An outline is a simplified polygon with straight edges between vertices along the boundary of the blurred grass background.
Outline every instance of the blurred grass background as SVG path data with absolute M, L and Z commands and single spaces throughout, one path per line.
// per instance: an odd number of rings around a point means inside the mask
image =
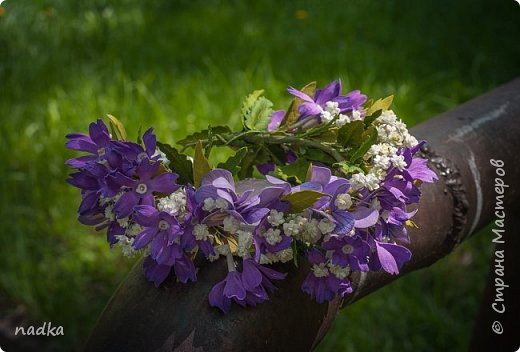
M 0 296 L 25 306 L 34 319 L 64 326 L 65 337 L 53 338 L 52 350 L 70 351 L 80 346 L 112 292 L 133 263 L 114 251 L 109 251 L 103 235 L 77 223 L 75 211 L 79 201 L 78 192 L 64 182 L 69 171 L 62 163 L 74 154 L 63 147 L 65 133 L 86 130 L 89 122 L 110 112 L 124 121 L 132 137 L 140 127 L 154 126 L 161 141 L 172 142 L 211 123 L 239 127 L 238 112 L 243 95 L 263 87 L 277 108 L 286 108 L 289 98 L 285 91 L 287 85 L 301 86 L 314 79 L 323 84 L 340 77 L 346 89 L 359 89 L 373 97 L 395 94 L 394 106 L 399 116 L 412 126 L 520 75 L 520 7 L 513 1 L 328 1 L 207 1 L 7 0 L 0 8 L 0 173 Z M 433 267 L 405 277 L 342 312 L 330 333 L 320 346 L 319 351 L 430 351 L 465 350 L 487 272 L 487 263 L 491 250 L 489 237 L 484 232 Z

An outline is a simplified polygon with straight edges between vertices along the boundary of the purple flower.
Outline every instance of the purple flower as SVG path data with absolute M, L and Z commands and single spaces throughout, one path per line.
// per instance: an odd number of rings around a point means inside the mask
M 89 135 L 78 133 L 73 133 L 66 136 L 69 140 L 66 144 L 66 147 L 70 149 L 89 153 L 90 155 L 83 156 L 76 158 L 70 159 L 65 163 L 74 168 L 82 168 L 92 162 L 104 160 L 110 160 L 109 156 L 113 154 L 110 146 L 111 138 L 106 126 L 102 120 L 98 119 L 96 123 L 91 123 L 89 127 Z
M 287 88 L 289 93 L 303 100 L 303 102 L 299 107 L 299 111 L 300 115 L 299 120 L 313 116 L 318 116 L 325 111 L 327 102 L 331 102 L 336 103 L 340 113 L 353 110 L 359 110 L 361 105 L 366 101 L 367 97 L 358 91 L 351 92 L 344 96 L 341 93 L 342 89 L 340 79 L 332 82 L 322 89 L 316 91 L 312 99 L 307 94 L 292 87 Z
M 322 253 L 315 249 L 308 252 L 307 257 L 311 265 L 312 270 L 307 276 L 302 285 L 302 290 L 308 294 L 319 303 L 333 300 L 337 293 L 341 297 L 348 293 L 352 292 L 350 281 L 345 277 L 343 278 L 339 278 L 328 270 L 327 265 L 327 258 Z
M 180 225 L 175 217 L 163 211 L 159 211 L 154 207 L 146 205 L 135 206 L 134 211 L 133 220 L 143 226 L 143 231 L 136 236 L 133 246 L 136 250 L 141 249 L 151 243 L 151 257 L 160 264 L 173 265 L 175 261 L 181 258 L 183 254 L 183 249 L 181 245 L 181 238 L 183 231 Z
M 127 187 L 128 191 L 121 196 L 114 206 L 114 211 L 117 215 L 117 218 L 123 218 L 129 216 L 132 212 L 135 205 L 145 205 L 154 206 L 155 202 L 153 192 L 170 194 L 181 187 L 175 182 L 179 175 L 167 172 L 156 175 L 159 170 L 160 164 L 156 162 L 152 162 L 148 159 L 143 159 L 136 169 L 138 180 L 133 179 L 126 176 L 119 172 L 114 175 L 109 176 L 113 182 L 121 186 Z
M 234 217 L 242 223 L 251 225 L 259 223 L 269 212 L 271 206 L 277 202 L 282 194 L 287 191 L 287 187 L 267 182 L 262 182 L 263 188 L 258 188 L 259 184 L 255 185 L 248 189 L 242 190 L 243 186 L 248 187 L 249 183 L 246 181 L 236 187 L 231 172 L 221 169 L 216 169 L 209 172 L 204 178 L 201 183 L 201 187 L 196 190 L 194 196 L 195 200 L 202 209 L 210 213 L 203 219 L 202 223 L 212 226 L 221 224 L 224 218 L 229 215 Z
M 231 307 L 231 303 L 233 299 L 236 301 L 244 301 L 247 294 L 241 279 L 241 275 L 236 271 L 230 271 L 224 280 L 216 284 L 212 289 L 209 294 L 209 302 L 210 306 L 217 307 L 225 313 L 229 312 Z
M 143 264 L 143 268 L 146 278 L 150 281 L 154 282 L 155 286 L 159 287 L 162 282 L 167 278 L 171 270 L 171 266 L 158 264 L 151 256 L 145 258 Z
M 354 271 L 360 271 L 364 272 L 368 271 L 368 257 L 370 253 L 370 247 L 368 243 L 363 240 L 360 236 L 343 236 L 331 235 L 329 239 L 322 243 L 322 249 L 333 251 L 331 262 L 342 267 L 349 266 Z

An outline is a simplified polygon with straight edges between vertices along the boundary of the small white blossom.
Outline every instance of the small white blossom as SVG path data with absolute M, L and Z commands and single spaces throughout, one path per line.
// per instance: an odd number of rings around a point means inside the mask
M 116 235 L 115 237 L 117 240 L 117 246 L 119 246 L 124 256 L 128 257 L 132 257 L 135 256 L 136 252 L 137 252 L 133 247 L 134 238 L 130 238 L 124 235 Z
M 228 209 L 228 203 L 225 199 L 221 198 L 218 198 L 215 203 L 216 208 L 221 209 L 219 210 L 224 210 Z
M 237 231 L 238 237 L 237 250 L 237 254 L 242 257 L 249 255 L 249 249 L 251 246 L 253 242 L 253 237 L 251 232 L 239 230 Z
M 353 110 L 351 113 L 351 121 L 355 121 L 362 120 L 361 112 L 358 110 Z
M 208 228 L 208 226 L 204 224 L 196 224 L 193 229 L 193 233 L 196 239 L 196 240 L 203 241 L 208 239 L 210 235 Z
M 333 274 L 339 279 L 345 279 L 350 273 L 350 269 L 348 266 L 343 268 L 339 266 L 329 263 L 329 271 Z
M 289 248 L 285 249 L 275 253 L 276 256 L 280 262 L 285 263 L 292 260 L 294 255 L 293 252 L 292 248 Z
M 394 155 L 392 158 L 392 164 L 401 171 L 403 171 L 406 167 L 406 163 L 403 155 Z
M 314 264 L 312 268 L 311 269 L 316 277 L 320 278 L 321 277 L 325 277 L 329 275 L 329 272 L 327 268 L 325 263 L 321 263 L 318 265 Z
M 129 225 L 129 219 L 128 217 L 124 217 L 126 218 L 116 219 L 119 225 L 123 228 L 127 228 Z
M 267 230 L 263 235 L 268 243 L 268 244 L 273 245 L 275 245 L 281 242 L 282 240 L 281 231 L 278 229 L 271 228 Z
M 310 221 L 305 221 L 301 223 L 299 234 L 295 237 L 298 239 L 307 242 L 314 243 L 318 241 L 321 237 L 321 232 L 318 227 L 318 222 L 315 218 Z
M 348 123 L 352 122 L 351 121 L 350 117 L 348 115 L 340 114 L 335 122 L 335 124 L 339 127 L 341 127 Z
M 125 234 L 128 237 L 133 237 L 137 236 L 141 231 L 142 233 L 142 228 L 139 224 L 135 223 L 133 223 L 126 229 Z
M 282 212 L 278 212 L 277 210 L 273 209 L 270 211 L 270 215 L 267 217 L 267 221 L 273 226 L 278 226 L 283 224 L 285 220 L 284 219 L 284 213 Z
M 351 197 L 348 193 L 343 193 L 345 194 L 339 194 L 336 198 L 335 203 L 334 201 L 335 206 L 342 210 L 344 210 L 349 209 L 352 205 L 353 203 Z
M 170 215 L 182 217 L 187 214 L 187 204 L 185 190 L 183 189 L 179 189 L 171 194 L 167 197 L 162 198 L 158 200 L 157 205 L 158 210 L 166 212 L 170 214 Z
M 321 219 L 318 225 L 318 227 L 322 234 L 325 234 L 323 235 L 330 233 L 335 229 L 336 225 L 335 223 L 326 218 L 322 218 L 324 219 Z
M 170 164 L 170 160 L 167 158 L 166 154 L 159 149 L 156 149 L 155 153 L 152 156 L 152 158 L 159 156 L 158 160 L 162 162 L 163 164 L 167 166 Z
M 228 216 L 223 220 L 224 230 L 225 231 L 229 233 L 234 234 L 239 230 L 240 222 L 235 218 L 231 216 Z
M 115 221 L 115 214 L 113 212 L 113 205 L 109 205 L 105 207 L 104 214 L 105 218 L 111 221 Z
M 215 199 L 211 198 L 206 198 L 205 200 L 204 198 L 203 210 L 210 212 L 216 209 L 216 203 Z

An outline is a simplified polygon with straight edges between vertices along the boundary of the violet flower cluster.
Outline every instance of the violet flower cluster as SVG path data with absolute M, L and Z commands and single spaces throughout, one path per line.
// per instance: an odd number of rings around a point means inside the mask
M 383 270 L 396 275 L 412 254 L 404 245 L 411 243 L 406 229 L 417 210 L 409 209 L 420 200 L 420 183 L 436 181 L 437 176 L 417 154 L 424 142 L 417 142 L 391 110 L 385 110 L 372 122 L 378 138 L 361 158 L 364 168 L 342 176 L 332 166 L 317 163 L 311 164 L 305 180 L 299 184 L 293 184 L 271 174 L 277 166 L 270 163 L 257 164 L 263 175 L 239 180 L 229 170 L 218 168 L 210 170 L 195 188 L 191 183 L 179 184 L 179 173 L 158 147 L 152 128 L 145 132 L 140 143 L 113 139 L 102 119 L 90 124 L 89 135 L 76 133 L 68 135 L 67 147 L 87 154 L 67 161 L 74 170 L 67 182 L 81 190 L 82 200 L 78 211 L 80 223 L 95 226 L 97 230 L 106 229 L 109 246 L 119 246 L 128 257 L 142 252 L 145 257 L 143 267 L 146 277 L 158 287 L 170 276 L 183 283 L 197 280 L 197 270 L 193 262 L 197 255 L 212 262 L 224 256 L 229 273 L 209 291 L 209 304 L 227 313 L 234 302 L 242 306 L 254 306 L 269 299 L 269 294 L 276 289 L 275 282 L 285 279 L 286 274 L 273 269 L 270 264 L 291 261 L 302 254 L 308 261 L 310 270 L 301 288 L 320 304 L 352 292 L 351 273 Z M 367 98 L 357 90 L 342 96 L 340 81 L 336 81 L 310 95 L 289 87 L 289 92 L 300 100 L 298 120 L 285 128 L 287 134 L 296 134 L 328 123 L 335 129 L 366 118 L 367 110 L 363 106 Z M 284 110 L 271 113 L 267 130 L 272 133 L 280 130 L 286 114 Z M 316 196 L 302 210 L 293 202 L 303 194 Z M 287 157 L 287 165 L 296 161 L 298 154 L 291 150 Z

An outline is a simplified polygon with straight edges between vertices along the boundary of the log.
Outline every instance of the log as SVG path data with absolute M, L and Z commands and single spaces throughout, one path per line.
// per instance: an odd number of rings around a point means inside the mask
M 519 193 L 520 165 L 517 154 L 520 148 L 520 78 L 509 83 L 413 128 L 411 134 L 428 141 L 428 147 L 422 151 L 430 160 L 433 167 L 441 177 L 437 183 L 423 185 L 420 211 L 414 220 L 421 228 L 410 230 L 412 260 L 406 264 L 399 277 L 383 273 L 371 273 L 353 276 L 354 293 L 345 297 L 344 301 L 336 300 L 330 303 L 316 304 L 300 288 L 307 272 L 305 266 L 296 270 L 292 264 L 276 266 L 278 270 L 288 272 L 287 280 L 276 284 L 279 288 L 268 301 L 254 308 L 233 307 L 229 314 L 225 315 L 208 305 L 207 296 L 213 284 L 221 280 L 226 274 L 225 259 L 206 265 L 199 263 L 198 282 L 180 285 L 170 278 L 158 289 L 144 278 L 140 261 L 131 271 L 112 297 L 97 323 L 85 347 L 85 351 L 298 351 L 312 350 L 326 334 L 340 308 L 354 302 L 405 274 L 431 265 L 451 252 L 462 241 L 493 220 L 495 197 L 495 167 L 490 164 L 490 158 L 503 160 L 506 173 L 502 180 L 512 187 L 506 188 L 505 207 L 510 215 L 518 208 Z

